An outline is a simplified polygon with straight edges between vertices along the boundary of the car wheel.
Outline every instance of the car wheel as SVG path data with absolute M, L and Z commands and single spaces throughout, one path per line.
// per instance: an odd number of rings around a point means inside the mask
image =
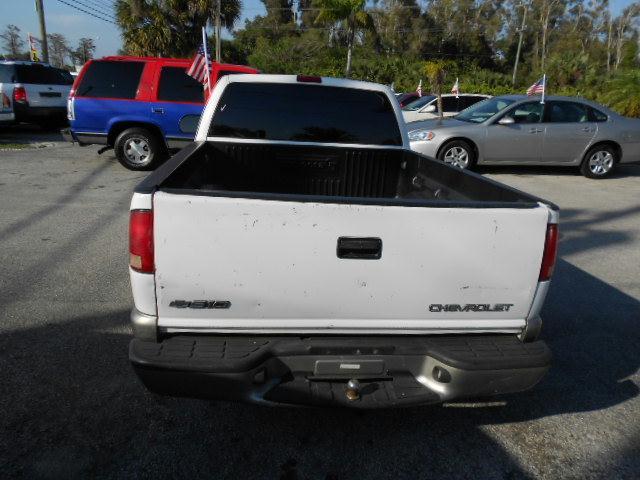
M 608 177 L 614 169 L 618 161 L 618 154 L 612 147 L 605 145 L 592 147 L 586 154 L 580 167 L 581 173 L 588 178 L 598 179 Z
M 126 168 L 132 170 L 151 170 L 167 158 L 166 150 L 157 136 L 145 128 L 130 128 L 120 133 L 115 142 L 114 148 L 117 159 Z
M 444 145 L 441 149 L 438 155 L 438 159 L 452 166 L 454 166 L 464 170 L 472 168 L 475 163 L 475 152 L 468 142 L 461 140 L 454 140 Z

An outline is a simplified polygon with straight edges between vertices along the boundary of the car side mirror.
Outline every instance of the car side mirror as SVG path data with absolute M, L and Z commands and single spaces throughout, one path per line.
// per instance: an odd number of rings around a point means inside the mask
M 499 125 L 511 125 L 515 123 L 515 121 L 513 118 L 513 117 L 507 115 L 507 116 L 502 117 L 498 122 Z
M 422 110 L 425 113 L 432 113 L 436 111 L 436 105 L 432 104 L 428 105 Z

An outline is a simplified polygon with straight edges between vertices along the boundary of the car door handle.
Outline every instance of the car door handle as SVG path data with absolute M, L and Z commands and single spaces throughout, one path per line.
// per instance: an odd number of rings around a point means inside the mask
M 582 131 L 587 132 L 591 132 L 592 130 L 592 128 L 590 127 L 584 127 L 582 130 Z
M 337 243 L 337 257 L 343 259 L 380 259 L 382 254 L 382 241 L 380 238 L 370 237 L 363 238 L 353 237 L 339 237 Z
M 542 129 L 535 128 L 531 128 L 529 131 L 529 133 L 541 133 L 542 131 Z
M 155 107 L 151 109 L 152 111 L 152 113 L 159 114 L 164 114 L 164 110 L 163 108 Z

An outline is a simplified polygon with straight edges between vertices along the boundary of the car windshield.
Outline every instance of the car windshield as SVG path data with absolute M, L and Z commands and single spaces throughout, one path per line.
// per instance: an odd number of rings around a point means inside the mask
M 464 110 L 454 117 L 455 119 L 467 122 L 476 123 L 482 123 L 515 102 L 513 99 L 501 98 L 490 98 L 474 105 Z
M 403 111 L 414 111 L 418 110 L 435 99 L 436 97 L 432 95 L 425 95 L 409 103 L 402 108 Z

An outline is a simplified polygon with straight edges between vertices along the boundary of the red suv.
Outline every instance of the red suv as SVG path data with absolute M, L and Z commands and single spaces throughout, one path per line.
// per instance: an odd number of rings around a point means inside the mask
M 111 56 L 89 61 L 84 66 L 75 81 L 68 100 L 68 116 L 71 128 L 65 132 L 65 137 L 82 145 L 99 144 L 114 148 L 116 156 L 125 167 L 134 170 L 144 170 L 153 168 L 166 158 L 170 149 L 177 149 L 192 141 L 205 100 L 202 84 L 186 74 L 193 60 L 149 57 Z M 246 66 L 212 63 L 211 81 L 213 86 L 225 74 L 256 74 L 257 70 Z

